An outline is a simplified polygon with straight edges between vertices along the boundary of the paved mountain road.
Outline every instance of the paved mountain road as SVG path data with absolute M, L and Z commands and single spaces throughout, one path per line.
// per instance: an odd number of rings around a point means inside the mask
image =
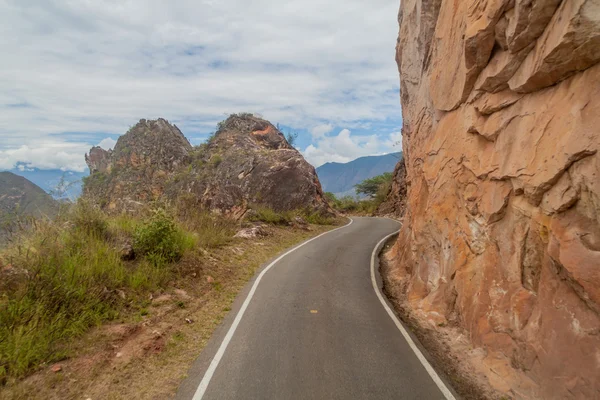
M 418 399 L 431 400 L 453 397 L 435 374 L 431 375 L 415 353 L 380 300 L 372 282 L 370 266 L 373 249 L 383 238 L 399 229 L 398 222 L 380 218 L 354 218 L 351 224 L 323 235 L 305 244 L 271 264 L 239 295 L 230 314 L 213 336 L 178 391 L 176 399 Z

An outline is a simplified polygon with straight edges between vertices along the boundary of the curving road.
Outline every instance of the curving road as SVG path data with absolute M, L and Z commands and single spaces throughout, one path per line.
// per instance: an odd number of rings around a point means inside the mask
M 383 238 L 399 229 L 398 222 L 380 218 L 354 218 L 351 224 L 320 236 L 285 254 L 264 268 L 238 297 L 230 314 L 215 333 L 178 390 L 176 399 L 422 399 L 427 400 L 454 398 L 436 374 L 386 305 L 371 273 L 371 260 L 374 249 Z

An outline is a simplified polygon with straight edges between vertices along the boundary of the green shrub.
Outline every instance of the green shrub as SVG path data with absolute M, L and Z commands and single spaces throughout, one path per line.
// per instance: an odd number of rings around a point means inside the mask
M 378 195 L 373 199 L 360 199 L 349 196 L 345 196 L 338 199 L 331 193 L 326 193 L 325 195 L 331 207 L 343 213 L 352 213 L 372 215 L 380 204 L 385 200 L 385 196 Z
M 178 261 L 186 250 L 194 247 L 195 243 L 194 237 L 188 234 L 178 227 L 174 220 L 163 209 L 158 209 L 147 223 L 137 228 L 134 235 L 134 249 L 137 254 L 145 256 L 149 261 L 155 265 L 161 265 L 167 263 Z
M 211 157 L 210 162 L 213 167 L 216 167 L 221 164 L 222 160 L 222 158 L 219 154 L 215 154 Z
M 85 333 L 90 327 L 115 318 L 127 307 L 132 311 L 143 306 L 148 292 L 164 287 L 176 274 L 177 268 L 165 268 L 165 263 L 179 258 L 187 250 L 196 245 L 197 237 L 183 230 L 163 211 L 158 211 L 145 223 L 138 218 L 126 215 L 109 217 L 89 204 L 80 202 L 55 222 L 47 220 L 38 221 L 14 242 L 0 252 L 0 265 L 11 265 L 22 277 L 9 286 L 0 284 L 0 385 L 8 380 L 21 378 L 46 364 L 58 361 L 69 355 L 72 339 Z M 127 263 L 121 259 L 119 243 L 125 238 L 129 242 L 133 237 L 137 250 L 147 257 Z M 126 292 L 126 301 L 118 294 Z
M 393 174 L 389 172 L 385 173 L 365 180 L 355 185 L 357 195 L 358 194 L 363 194 L 371 198 L 374 198 L 382 195 L 386 196 L 391 186 L 391 183 L 393 179 Z
M 248 219 L 251 221 L 263 222 L 276 225 L 286 225 L 290 223 L 294 215 L 290 212 L 278 212 L 268 207 L 260 205 L 251 206 L 252 212 Z
M 336 221 L 335 217 L 323 215 L 325 214 L 318 212 L 305 212 L 303 216 L 305 220 L 309 223 L 317 225 L 334 225 Z

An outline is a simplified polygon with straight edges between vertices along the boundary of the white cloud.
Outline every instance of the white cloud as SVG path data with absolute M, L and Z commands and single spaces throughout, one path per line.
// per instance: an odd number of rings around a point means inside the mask
M 397 148 L 396 152 L 397 151 L 401 151 L 402 149 L 402 136 L 401 131 L 397 131 L 388 135 L 388 136 L 384 143 L 387 147 L 393 148 Z
M 401 151 L 401 144 L 398 146 L 398 139 L 401 137 L 399 132 L 382 136 L 374 134 L 368 135 L 352 135 L 351 131 L 347 129 L 343 129 L 336 136 L 323 137 L 317 140 L 316 144 L 311 144 L 304 150 L 303 154 L 308 161 L 316 167 L 328 162 L 336 162 L 345 163 L 360 157 L 372 155 L 378 155 Z
M 329 124 L 320 124 L 311 129 L 310 133 L 313 137 L 318 138 L 319 138 L 330 132 L 334 129 L 333 125 Z
M 105 138 L 97 145 L 105 150 L 109 150 L 113 149 L 116 144 L 116 140 L 115 140 L 111 138 Z
M 47 142 L 35 148 L 25 145 L 15 149 L 4 150 L 0 150 L 0 170 L 5 169 L 12 169 L 19 163 L 25 163 L 21 164 L 22 168 L 57 169 L 82 172 L 87 168 L 82 155 L 90 148 L 85 144 L 80 144 L 60 142 L 51 143 Z
M 26 172 L 24 171 L 31 172 L 35 170 L 31 168 L 28 168 L 24 165 L 23 164 L 19 164 L 18 166 L 17 164 L 17 169 L 21 172 Z
M 261 113 L 266 119 L 299 129 L 315 129 L 315 137 L 321 137 L 327 125 L 352 127 L 400 117 L 398 94 L 398 75 L 393 56 L 396 37 L 398 1 L 376 0 L 366 2 L 362 0 L 293 0 L 284 2 L 233 0 L 121 1 L 7 0 L 0 3 L 0 53 L 12 55 L 3 59 L 0 75 L 0 151 L 39 147 L 39 141 L 94 143 L 76 132 L 95 132 L 98 136 L 123 133 L 140 118 L 164 117 L 175 123 L 189 136 L 209 133 L 225 113 L 244 111 Z M 64 157 L 64 168 L 73 164 L 68 157 Z M 66 146 L 61 149 L 68 154 L 73 148 Z
M 87 170 L 87 166 L 85 163 L 84 155 L 93 145 L 86 143 L 73 143 L 62 141 L 46 141 L 40 143 L 35 146 L 23 145 L 17 148 L 8 149 L 4 150 L 0 149 L 0 170 L 5 170 L 17 168 L 21 171 L 30 170 L 34 168 L 43 169 L 59 169 L 65 171 L 83 172 Z M 114 148 L 116 141 L 111 138 L 105 138 L 96 145 L 108 150 Z

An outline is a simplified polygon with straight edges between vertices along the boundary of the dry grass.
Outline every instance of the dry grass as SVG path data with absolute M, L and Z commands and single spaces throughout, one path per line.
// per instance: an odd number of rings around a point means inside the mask
M 171 398 L 193 362 L 207 342 L 212 333 L 228 312 L 236 295 L 262 264 L 283 250 L 301 241 L 332 228 L 331 226 L 312 226 L 311 231 L 270 225 L 270 236 L 255 240 L 231 239 L 231 227 L 219 226 L 217 230 L 222 233 L 216 243 L 196 238 L 204 244 L 184 253 L 180 261 L 173 265 L 174 275 L 162 286 L 146 292 L 146 298 L 139 301 L 140 293 L 125 291 L 125 304 L 134 297 L 138 299 L 135 305 L 121 309 L 118 317 L 108 324 L 101 325 L 84 334 L 72 338 L 69 343 L 70 357 L 60 362 L 61 372 L 52 372 L 49 366 L 23 380 L 11 383 L 0 390 L 0 397 L 8 399 L 77 399 L 86 398 L 119 399 L 123 398 L 152 399 Z M 121 231 L 135 232 L 137 228 L 131 221 L 112 221 L 109 226 L 119 225 Z M 186 229 L 197 223 L 201 226 L 214 226 L 217 222 L 201 215 L 198 220 L 190 222 Z
M 307 209 L 301 209 L 286 211 L 276 211 L 266 206 L 257 204 L 250 206 L 252 213 L 249 217 L 249 221 L 262 222 L 275 225 L 287 225 L 294 224 L 294 218 L 300 218 L 311 224 L 318 225 L 333 225 L 341 223 L 336 217 L 329 215 L 325 215 L 318 211 L 314 211 Z

